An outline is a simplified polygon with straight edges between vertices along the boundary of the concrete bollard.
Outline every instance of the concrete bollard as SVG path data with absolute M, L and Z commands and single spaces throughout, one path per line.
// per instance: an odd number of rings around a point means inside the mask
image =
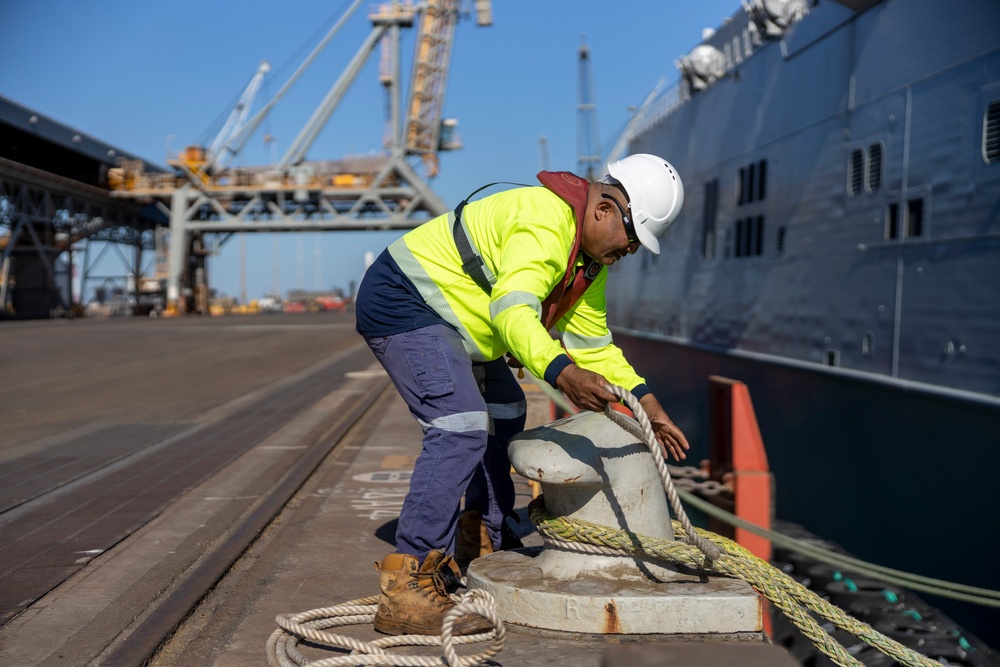
M 589 412 L 577 415 L 519 435 L 512 440 L 509 449 L 512 464 L 519 474 L 540 484 L 547 510 L 555 514 L 663 539 L 673 540 L 670 514 L 660 478 L 646 446 L 601 414 Z M 633 578 L 644 579 L 650 576 L 669 577 L 671 571 L 656 564 L 642 564 L 636 558 L 625 556 L 586 555 L 557 548 L 547 548 L 536 558 L 535 563 L 547 577 L 569 580 L 585 575 L 611 579 Z
M 548 546 L 495 553 L 475 560 L 468 569 L 468 587 L 485 589 L 496 598 L 498 613 L 505 622 L 516 626 L 601 635 L 672 635 L 688 638 L 712 633 L 728 640 L 761 641 L 761 606 L 750 585 L 737 580 L 680 572 L 668 566 L 627 556 L 590 555 Z M 662 483 L 646 446 L 600 413 L 582 413 L 517 435 L 510 444 L 511 462 L 518 473 L 541 484 L 547 510 L 553 513 L 658 538 L 673 539 L 670 518 Z

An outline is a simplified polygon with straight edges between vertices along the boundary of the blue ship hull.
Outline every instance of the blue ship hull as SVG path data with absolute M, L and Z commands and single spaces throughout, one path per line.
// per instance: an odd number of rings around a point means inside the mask
M 688 462 L 706 458 L 708 377 L 716 374 L 748 384 L 776 484 L 775 517 L 801 525 L 860 558 L 905 571 L 986 588 L 1000 589 L 1000 570 L 996 566 L 1000 545 L 996 476 L 1000 466 L 997 425 L 1000 420 L 999 406 L 933 395 L 903 387 L 891 387 L 830 370 L 783 364 L 618 331 L 614 338 L 629 359 L 642 368 L 649 385 L 694 445 Z M 1000 610 L 925 596 L 931 602 L 992 647 L 1000 646 Z

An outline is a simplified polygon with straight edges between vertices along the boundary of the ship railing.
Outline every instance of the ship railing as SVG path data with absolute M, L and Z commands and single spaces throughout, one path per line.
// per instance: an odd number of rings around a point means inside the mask
M 632 120 L 629 132 L 632 137 L 638 136 L 669 115 L 680 106 L 689 99 L 690 95 L 688 86 L 684 80 L 678 80 L 648 104 L 641 107 Z

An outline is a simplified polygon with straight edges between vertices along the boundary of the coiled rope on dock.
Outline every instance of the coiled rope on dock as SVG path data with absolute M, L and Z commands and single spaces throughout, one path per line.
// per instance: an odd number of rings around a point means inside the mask
M 609 408 L 605 411 L 608 417 L 637 437 L 646 445 L 653 457 L 667 496 L 678 520 L 672 522 L 677 541 L 665 540 L 549 514 L 545 509 L 542 497 L 536 498 L 529 506 L 529 516 L 543 538 L 555 546 L 587 553 L 623 554 L 663 560 L 680 565 L 744 580 L 779 609 L 831 660 L 842 667 L 864 667 L 862 663 L 852 656 L 820 626 L 810 612 L 854 636 L 906 666 L 941 667 L 939 663 L 893 640 L 851 616 L 731 540 L 692 526 L 681 505 L 651 424 L 639 402 L 628 390 L 610 385 L 609 390 L 617 396 L 632 410 L 639 425 Z
M 294 614 L 279 614 L 275 620 L 279 627 L 269 637 L 266 647 L 268 663 L 271 667 L 298 667 L 377 666 L 388 665 L 400 667 L 472 667 L 485 664 L 504 648 L 506 632 L 503 622 L 495 612 L 495 603 L 488 591 L 472 590 L 460 597 L 453 596 L 457 603 L 444 618 L 441 635 L 410 635 L 388 636 L 367 643 L 346 635 L 329 632 L 329 628 L 372 623 L 377 609 L 379 596 L 363 597 L 337 605 Z M 463 614 L 475 614 L 486 618 L 493 626 L 493 631 L 465 636 L 453 636 L 454 622 Z M 346 649 L 352 653 L 311 661 L 298 650 L 298 645 L 304 640 L 335 649 Z M 405 646 L 442 646 L 442 656 L 407 655 L 388 653 L 389 649 Z M 491 645 L 482 652 L 465 656 L 458 656 L 455 645 L 492 641 Z

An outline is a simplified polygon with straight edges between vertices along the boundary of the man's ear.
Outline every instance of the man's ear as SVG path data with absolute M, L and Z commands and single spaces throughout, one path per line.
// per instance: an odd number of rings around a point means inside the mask
M 599 220 L 603 220 L 608 215 L 613 214 L 612 205 L 610 201 L 602 198 L 597 204 L 595 208 L 595 211 Z

